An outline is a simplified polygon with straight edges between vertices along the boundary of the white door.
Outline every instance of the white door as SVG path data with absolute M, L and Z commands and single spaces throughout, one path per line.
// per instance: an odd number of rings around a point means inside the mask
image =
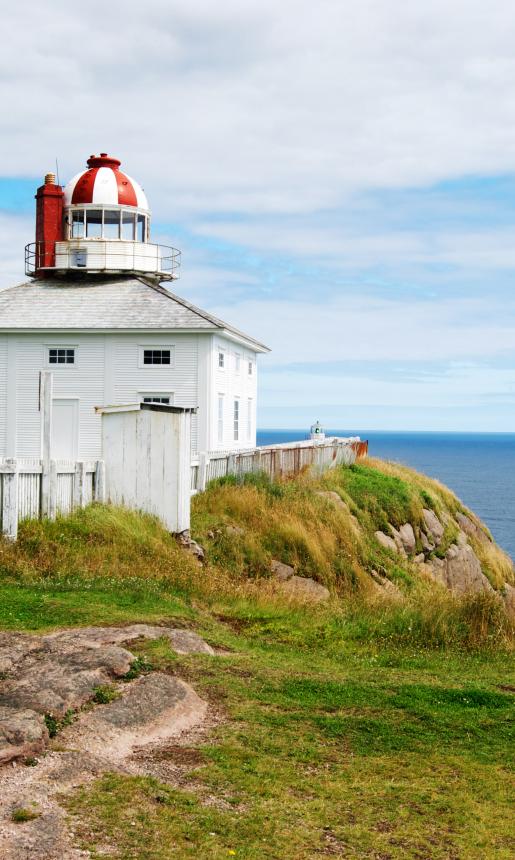
M 79 400 L 75 398 L 54 398 L 52 405 L 51 457 L 58 460 L 76 460 L 78 456 L 78 412 Z

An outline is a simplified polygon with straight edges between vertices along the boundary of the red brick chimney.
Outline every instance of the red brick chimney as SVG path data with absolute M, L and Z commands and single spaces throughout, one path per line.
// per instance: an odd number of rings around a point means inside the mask
M 55 174 L 49 172 L 45 177 L 45 184 L 38 188 L 35 196 L 36 202 L 36 259 L 35 276 L 40 277 L 51 277 L 53 272 L 44 269 L 55 266 L 55 242 L 63 240 L 63 203 L 64 193 L 62 187 L 55 183 Z

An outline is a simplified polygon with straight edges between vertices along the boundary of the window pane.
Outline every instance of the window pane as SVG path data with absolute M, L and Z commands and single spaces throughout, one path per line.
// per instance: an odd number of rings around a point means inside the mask
M 122 239 L 129 241 L 134 241 L 135 218 L 135 214 L 133 213 L 124 211 L 122 214 Z
M 80 210 L 72 212 L 71 235 L 72 238 L 84 238 L 84 210 Z
M 225 362 L 225 357 L 223 352 L 219 352 L 218 355 L 218 364 L 219 368 L 224 368 Z
M 171 355 L 170 350 L 152 349 L 144 349 L 143 362 L 146 365 L 170 365 L 171 362 L 170 357 Z
M 235 399 L 234 404 L 234 439 L 236 442 L 239 438 L 239 401 Z
M 102 210 L 86 210 L 86 234 L 87 238 L 102 238 Z
M 61 347 L 63 348 L 49 348 L 49 356 L 48 360 L 50 364 L 75 364 L 75 349 Z
M 146 216 L 139 214 L 137 216 L 137 241 L 142 242 L 146 242 Z
M 120 231 L 120 211 L 104 211 L 104 227 L 103 236 L 107 239 L 119 239 Z
M 165 405 L 170 405 L 170 400 L 169 396 L 156 396 L 152 395 L 143 397 L 143 403 L 155 403 Z

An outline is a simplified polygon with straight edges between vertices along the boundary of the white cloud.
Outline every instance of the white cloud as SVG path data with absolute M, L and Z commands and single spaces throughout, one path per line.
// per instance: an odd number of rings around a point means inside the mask
M 1 169 L 11 175 L 41 175 L 60 157 L 62 176 L 76 172 L 89 152 L 104 147 L 121 155 L 128 170 L 146 183 L 157 214 L 184 217 L 190 212 L 237 210 L 245 212 L 307 212 L 339 204 L 351 189 L 430 183 L 449 176 L 515 169 L 515 62 L 512 55 L 513 5 L 509 0 L 493 0 L 487 5 L 463 0 L 403 3 L 398 0 L 321 0 L 316 4 L 294 0 L 225 0 L 217 5 L 205 0 L 151 0 L 143 4 L 107 4 L 92 0 L 85 7 L 54 0 L 44 4 L 26 0 L 3 9 Z
M 367 296 L 357 289 L 343 296 L 321 301 L 248 301 L 227 307 L 218 305 L 214 310 L 218 315 L 245 330 L 251 320 L 253 334 L 272 347 L 272 355 L 266 361 L 275 366 L 294 362 L 371 361 L 421 361 L 430 362 L 442 360 L 483 359 L 513 354 L 515 347 L 515 301 L 508 302 L 488 296 L 481 299 L 448 299 L 437 301 L 426 300 L 411 304 L 399 299 L 380 299 Z

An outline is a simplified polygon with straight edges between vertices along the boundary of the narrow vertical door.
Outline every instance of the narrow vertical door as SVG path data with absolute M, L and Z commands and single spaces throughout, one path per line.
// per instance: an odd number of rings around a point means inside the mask
M 78 416 L 79 400 L 75 398 L 53 398 L 51 442 L 51 458 L 58 460 L 78 460 Z

